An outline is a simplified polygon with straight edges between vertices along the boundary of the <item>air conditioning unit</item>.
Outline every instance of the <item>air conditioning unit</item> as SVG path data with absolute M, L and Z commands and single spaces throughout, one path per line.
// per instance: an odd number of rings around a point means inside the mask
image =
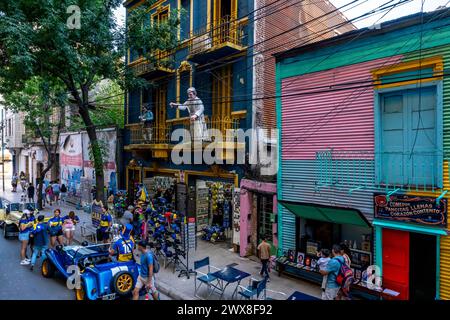
M 206 33 L 206 34 L 199 36 L 198 36 L 193 39 L 192 48 L 191 52 L 194 53 L 205 51 L 211 48 L 212 43 L 211 42 L 211 38 L 209 33 Z

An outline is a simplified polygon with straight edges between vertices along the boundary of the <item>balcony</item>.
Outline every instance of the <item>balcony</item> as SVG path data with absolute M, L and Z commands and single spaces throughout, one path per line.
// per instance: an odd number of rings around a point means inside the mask
M 153 126 L 152 131 L 151 137 L 146 136 L 146 131 L 141 124 L 136 124 L 129 127 L 130 135 L 130 145 L 125 146 L 125 150 L 130 151 L 147 151 L 151 150 L 153 158 L 168 158 L 170 146 L 170 142 L 172 129 L 172 125 L 168 124 L 165 126 Z
M 136 77 L 142 77 L 147 79 L 156 78 L 169 75 L 175 73 L 174 64 L 173 62 L 174 56 L 173 54 L 169 54 L 165 52 L 158 52 L 154 56 L 154 61 L 149 61 L 144 58 L 131 62 L 128 66 L 133 72 Z
M 353 151 L 327 150 L 316 152 L 315 171 L 317 188 L 330 187 L 341 189 L 346 189 L 351 193 L 358 190 L 393 192 L 401 191 L 406 192 L 418 191 L 425 192 L 433 192 L 443 189 L 443 179 L 444 169 L 442 153 L 427 153 L 415 152 L 411 153 L 391 152 L 374 153 L 373 151 Z
M 181 145 L 186 150 L 193 150 L 195 141 L 193 136 L 190 135 L 191 129 L 191 122 L 189 118 L 176 119 L 168 120 L 165 127 L 158 126 L 152 127 L 152 134 L 150 139 L 146 139 L 145 132 L 141 124 L 134 124 L 128 126 L 130 134 L 130 144 L 124 147 L 126 151 L 139 152 L 145 152 L 152 151 L 152 158 L 159 158 L 168 159 L 170 150 L 176 145 Z M 221 119 L 215 118 L 211 119 L 206 117 L 206 124 L 208 129 L 208 133 L 212 135 L 211 139 L 205 140 L 201 142 L 202 150 L 207 147 L 215 149 L 217 159 L 221 160 L 234 159 L 234 154 L 235 150 L 245 150 L 245 142 L 241 142 L 237 140 L 237 136 L 233 130 L 238 130 L 240 126 L 240 118 L 229 118 Z M 173 130 L 182 129 L 180 141 L 171 141 Z
M 189 43 L 189 53 L 188 60 L 198 63 L 204 63 L 208 61 L 231 55 L 239 52 L 245 49 L 243 44 L 244 34 L 243 26 L 233 18 L 229 16 L 224 16 L 218 23 L 210 25 L 209 32 L 206 27 L 205 27 L 197 32 Z

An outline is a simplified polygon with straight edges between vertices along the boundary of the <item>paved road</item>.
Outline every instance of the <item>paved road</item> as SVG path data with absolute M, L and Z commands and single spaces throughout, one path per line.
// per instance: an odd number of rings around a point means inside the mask
M 0 236 L 0 300 L 74 300 L 74 291 L 67 289 L 65 279 L 58 276 L 52 279 L 47 279 L 42 276 L 40 272 L 40 261 L 32 273 L 27 266 L 20 266 L 19 252 L 20 244 L 18 240 L 7 240 Z M 170 300 L 170 298 L 161 293 L 161 300 Z
M 74 300 L 74 295 L 73 291 L 66 289 L 64 278 L 46 279 L 40 273 L 40 268 L 36 268 L 32 273 L 27 266 L 22 266 L 19 264 L 20 260 L 19 253 L 20 244 L 18 240 L 7 240 L 0 236 L 0 300 Z

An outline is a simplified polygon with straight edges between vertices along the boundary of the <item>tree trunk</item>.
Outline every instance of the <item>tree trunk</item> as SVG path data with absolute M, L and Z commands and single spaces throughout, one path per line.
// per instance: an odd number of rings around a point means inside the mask
M 104 201 L 104 183 L 103 162 L 99 142 L 97 136 L 96 129 L 90 117 L 89 112 L 87 108 L 80 107 L 79 112 L 86 126 L 86 130 L 90 141 L 93 156 L 95 173 L 96 187 L 96 201 Z
M 38 210 L 42 210 L 43 208 L 42 201 L 43 203 L 42 191 L 43 187 L 43 183 L 46 173 L 51 169 L 54 164 L 54 161 L 52 160 L 53 161 L 48 162 L 48 163 L 47 167 L 44 170 L 43 169 L 39 178 L 39 182 L 37 190 L 38 194 L 37 193 L 38 205 Z M 52 159 L 53 159 L 53 155 L 52 157 L 51 155 Z

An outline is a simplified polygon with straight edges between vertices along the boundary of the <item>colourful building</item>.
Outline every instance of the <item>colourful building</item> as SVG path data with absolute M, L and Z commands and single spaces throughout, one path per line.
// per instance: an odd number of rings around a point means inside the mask
M 329 248 L 335 243 L 345 242 L 350 245 L 352 264 L 356 278 L 362 278 L 369 265 L 380 272 L 383 287 L 398 292 L 398 299 L 450 299 L 450 251 L 447 221 L 449 179 L 448 175 L 449 143 L 449 101 L 450 87 L 446 71 L 450 62 L 450 10 L 441 10 L 424 14 L 418 14 L 384 23 L 379 27 L 348 32 L 335 38 L 296 48 L 277 55 L 277 111 L 280 144 L 278 182 L 279 245 L 281 254 L 288 252 L 311 254 L 319 247 Z M 316 274 L 300 268 L 291 270 L 299 276 L 317 280 Z
M 128 66 L 139 76 L 155 84 L 151 90 L 136 90 L 128 92 L 126 97 L 124 146 L 125 179 L 123 183 L 132 197 L 139 183 L 144 183 L 152 193 L 160 189 L 174 188 L 178 209 L 196 216 L 198 231 L 207 224 L 219 222 L 233 227 L 233 245 L 243 256 L 255 254 L 262 233 L 277 246 L 276 191 L 275 176 L 258 180 L 252 175 L 250 166 L 237 164 L 237 153 L 258 152 L 258 148 L 248 149 L 249 144 L 259 145 L 254 141 L 244 144 L 232 139 L 217 145 L 216 159 L 225 161 L 223 164 L 177 164 L 172 161 L 171 154 L 178 141 L 171 141 L 171 134 L 178 128 L 190 129 L 190 121 L 187 112 L 169 108 L 169 102 L 183 103 L 187 98 L 186 90 L 191 86 L 195 87 L 205 106 L 207 128 L 220 130 L 258 128 L 270 130 L 275 127 L 275 99 L 264 99 L 275 94 L 275 61 L 272 55 L 278 50 L 290 48 L 306 37 L 319 33 L 326 38 L 355 28 L 351 23 L 343 24 L 346 20 L 336 8 L 327 1 L 303 1 L 299 5 L 297 0 L 284 1 L 282 6 L 276 0 L 232 0 L 160 0 L 149 9 L 149 23 L 157 23 L 166 19 L 174 9 L 184 9 L 185 14 L 180 16 L 179 45 L 174 53 L 161 55 L 161 61 L 170 57 L 170 64 L 149 63 L 139 54 L 139 50 L 130 50 L 126 58 Z M 140 119 L 144 105 L 150 105 L 155 118 L 151 142 L 146 139 Z M 142 4 L 140 0 L 129 0 L 124 3 L 128 13 Z M 264 147 L 276 149 L 276 141 L 264 135 Z M 329 13 L 325 18 L 338 27 L 328 30 L 329 26 L 320 21 L 320 16 Z M 242 209 L 237 205 L 240 201 L 245 204 Z M 272 29 L 276 22 L 278 29 Z M 245 191 L 241 196 L 239 190 Z M 253 97 L 264 97 L 258 100 Z

